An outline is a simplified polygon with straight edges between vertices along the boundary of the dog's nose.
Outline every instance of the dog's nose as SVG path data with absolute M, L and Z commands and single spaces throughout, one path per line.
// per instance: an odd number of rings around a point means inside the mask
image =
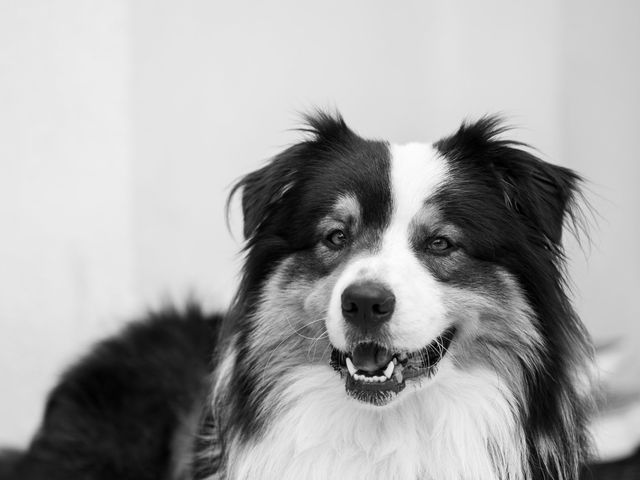
M 362 327 L 372 326 L 389 320 L 394 310 L 396 300 L 394 294 L 385 286 L 379 283 L 371 282 L 351 284 L 343 292 L 341 298 L 341 304 L 343 316 L 346 320 Z

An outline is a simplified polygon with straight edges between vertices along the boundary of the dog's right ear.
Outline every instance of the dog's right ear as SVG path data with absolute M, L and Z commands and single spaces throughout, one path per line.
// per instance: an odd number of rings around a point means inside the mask
M 232 188 L 227 203 L 227 210 L 232 199 L 238 191 L 242 189 L 243 233 L 246 240 L 251 239 L 262 225 L 271 215 L 290 189 L 294 186 L 299 145 L 294 145 L 278 155 L 265 166 L 241 178 Z
M 351 139 L 354 135 L 338 112 L 330 113 L 318 110 L 304 116 L 304 126 L 298 130 L 307 135 L 306 140 L 290 147 L 278 155 L 266 166 L 243 177 L 233 187 L 227 202 L 227 213 L 231 200 L 238 191 L 242 189 L 242 206 L 244 222 L 243 232 L 246 240 L 250 240 L 267 220 L 277 213 L 284 215 L 283 211 L 277 207 L 282 204 L 284 198 L 296 185 L 297 180 L 302 181 L 301 165 L 306 165 L 315 158 L 319 158 L 328 152 L 333 152 L 347 140 Z

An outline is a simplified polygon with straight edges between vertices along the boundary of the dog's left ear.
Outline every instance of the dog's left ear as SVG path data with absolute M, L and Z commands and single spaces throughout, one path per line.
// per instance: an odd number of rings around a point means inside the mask
M 572 170 L 544 162 L 531 153 L 527 145 L 518 142 L 501 139 L 502 134 L 509 130 L 499 116 L 487 116 L 476 122 L 463 124 L 455 134 L 436 143 L 436 147 L 446 156 L 463 163 L 474 162 L 484 169 L 489 168 L 496 178 L 507 208 L 514 212 L 535 232 L 541 235 L 546 244 L 560 245 L 564 223 L 566 219 L 576 220 L 575 200 L 579 193 L 581 178 Z
M 505 202 L 508 208 L 518 214 L 534 229 L 542 233 L 545 237 L 556 245 L 561 243 L 563 228 L 566 219 L 575 220 L 574 203 L 582 179 L 570 169 L 545 162 L 525 150 L 501 142 L 492 153 L 494 170 L 503 192 Z

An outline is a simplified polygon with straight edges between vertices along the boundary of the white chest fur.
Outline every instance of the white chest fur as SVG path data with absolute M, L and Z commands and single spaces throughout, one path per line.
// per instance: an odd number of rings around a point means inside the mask
M 334 372 L 323 366 L 302 367 L 280 379 L 282 390 L 271 398 L 276 412 L 271 418 L 266 434 L 257 442 L 232 448 L 230 453 L 229 472 L 232 479 L 312 480 L 317 479 L 418 480 L 519 480 L 526 478 L 523 469 L 526 456 L 522 432 L 511 404 L 511 395 L 492 372 L 480 371 L 469 373 L 456 372 L 450 365 L 442 365 L 437 379 L 446 378 L 446 382 L 438 381 L 415 392 L 402 392 L 400 398 L 385 407 L 370 407 L 346 397 L 344 384 Z

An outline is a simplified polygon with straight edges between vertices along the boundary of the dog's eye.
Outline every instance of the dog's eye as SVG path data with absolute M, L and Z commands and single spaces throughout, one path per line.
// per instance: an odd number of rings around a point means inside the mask
M 346 245 L 348 241 L 348 237 L 344 231 L 339 229 L 335 229 L 330 232 L 326 237 L 325 241 L 330 248 L 337 249 L 341 249 Z
M 436 237 L 428 241 L 427 246 L 428 250 L 436 253 L 444 253 L 453 248 L 453 244 L 447 239 L 443 237 Z

